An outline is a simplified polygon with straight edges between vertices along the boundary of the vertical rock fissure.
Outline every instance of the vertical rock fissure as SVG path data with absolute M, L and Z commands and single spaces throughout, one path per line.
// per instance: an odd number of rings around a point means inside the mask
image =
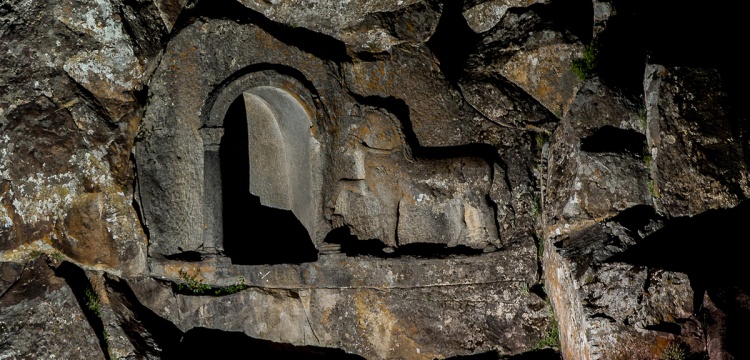
M 177 347 L 184 333 L 178 329 L 176 325 L 161 317 L 142 304 L 125 280 L 116 277 L 112 275 L 105 274 L 104 279 L 111 297 L 113 309 L 124 315 L 118 316 L 120 326 L 139 355 L 147 357 L 152 356 L 157 356 L 164 358 Z
M 98 296 L 95 289 L 94 290 L 84 270 L 72 263 L 66 261 L 61 263 L 58 267 L 54 269 L 56 275 L 63 278 L 71 289 L 81 309 L 87 320 L 97 337 L 101 348 L 106 360 L 112 360 L 109 351 L 109 346 L 107 336 L 105 333 L 104 324 L 100 316 L 99 309 L 100 305 Z

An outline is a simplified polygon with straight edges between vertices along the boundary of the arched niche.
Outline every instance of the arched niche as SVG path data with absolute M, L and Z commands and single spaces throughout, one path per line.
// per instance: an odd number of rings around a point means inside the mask
M 249 75 L 230 84 L 217 96 L 201 130 L 204 146 L 204 244 L 214 247 L 232 258 L 233 262 L 247 264 L 270 263 L 296 263 L 315 260 L 317 253 L 312 240 L 316 237 L 320 214 L 320 145 L 313 135 L 314 122 L 310 110 L 312 106 L 303 87 L 288 78 L 279 76 L 273 77 L 261 73 Z

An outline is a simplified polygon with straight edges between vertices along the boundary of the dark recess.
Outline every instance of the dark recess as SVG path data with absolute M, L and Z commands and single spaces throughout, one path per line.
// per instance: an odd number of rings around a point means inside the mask
M 599 75 L 605 83 L 625 89 L 631 94 L 640 96 L 643 92 L 643 76 L 646 62 L 671 66 L 719 68 L 730 90 L 735 112 L 743 117 L 748 117 L 748 108 L 742 104 L 750 94 L 750 90 L 746 85 L 750 79 L 742 53 L 743 47 L 738 45 L 738 35 L 746 33 L 744 4 L 740 2 L 723 1 L 707 6 L 701 3 L 670 0 L 614 0 L 617 15 L 612 17 L 595 45 L 599 48 Z
M 418 243 L 412 244 L 402 245 L 396 248 L 391 253 L 387 253 L 382 250 L 387 247 L 383 242 L 377 239 L 358 240 L 356 236 L 352 235 L 348 227 L 341 227 L 330 232 L 325 239 L 325 242 L 339 244 L 341 245 L 341 252 L 349 256 L 370 256 L 382 258 L 393 258 L 404 257 L 437 259 L 459 256 L 468 256 L 479 255 L 483 253 L 483 249 L 475 249 L 461 245 L 453 247 L 448 247 L 443 244 Z
M 446 79 L 454 85 L 463 73 L 465 65 L 471 53 L 473 53 L 480 38 L 481 37 L 471 30 L 462 14 L 463 0 L 444 1 L 443 12 L 434 33 L 426 44 L 429 48 L 438 59 L 440 68 Z
M 610 220 L 618 223 L 632 232 L 636 233 L 640 230 L 645 228 L 650 222 L 659 220 L 662 218 L 655 212 L 654 208 L 648 205 L 637 205 L 622 211 Z
M 142 85 L 140 89 L 135 89 L 133 92 L 133 96 L 137 103 L 140 105 L 144 107 L 148 105 L 149 95 L 148 97 L 149 92 L 149 88 L 148 85 Z
M 167 255 L 163 257 L 168 260 L 188 262 L 198 262 L 202 261 L 203 257 L 202 257 L 201 253 L 194 251 L 185 251 L 187 252 L 176 253 L 178 254 Z
M 679 335 L 681 334 L 681 328 L 679 324 L 670 322 L 662 322 L 652 325 L 648 325 L 644 327 L 647 330 L 657 331 Z
M 601 319 L 605 319 L 611 323 L 616 323 L 617 321 L 616 319 L 611 316 L 605 313 L 597 312 L 599 313 L 594 313 L 589 317 L 593 319 L 599 318 Z M 595 307 L 589 304 L 588 303 L 587 308 L 591 309 Z
M 542 18 L 551 20 L 558 31 L 568 31 L 579 39 L 582 43 L 586 44 L 590 43 L 592 38 L 593 18 L 593 5 L 591 0 L 554 0 L 546 5 L 541 5 L 532 6 L 532 8 L 537 9 L 538 13 Z
M 535 294 L 541 298 L 541 299 L 546 301 L 548 298 L 548 296 L 546 292 L 543 284 L 538 283 L 529 287 L 529 292 Z
M 647 48 L 644 28 L 646 24 L 642 23 L 643 19 L 641 14 L 645 9 L 641 0 L 632 1 L 616 1 L 615 6 L 618 14 L 608 20 L 606 30 L 600 34 L 594 46 L 598 51 L 597 72 L 604 83 L 610 86 L 622 89 L 625 93 L 633 97 L 642 97 L 643 91 L 643 76 L 645 69 Z
M 629 154 L 642 157 L 644 152 L 644 148 L 646 143 L 646 136 L 634 130 L 626 129 L 622 129 L 607 125 L 598 129 L 591 135 L 582 139 L 580 147 L 582 151 L 594 153 L 608 153 Z
M 130 162 L 133 168 L 133 174 L 132 187 L 134 190 L 133 199 L 131 204 L 135 211 L 139 224 L 145 235 L 146 239 L 150 239 L 150 232 L 144 221 L 143 216 L 143 211 L 138 200 L 140 197 L 140 189 L 138 185 L 138 172 L 137 163 L 135 157 L 133 153 L 131 153 L 130 158 Z
M 238 332 L 232 332 L 200 328 L 195 328 L 186 332 L 179 343 L 164 351 L 162 359 L 166 360 L 191 359 L 234 359 L 238 358 L 257 359 L 318 359 L 347 360 L 364 359 L 359 356 L 346 353 L 342 350 L 310 346 L 297 346 L 252 338 Z
M 748 233 L 745 225 L 750 217 L 750 201 L 744 201 L 733 209 L 711 210 L 692 217 L 676 218 L 668 221 L 665 227 L 642 240 L 622 253 L 612 257 L 609 261 L 618 261 L 655 268 L 688 273 L 695 294 L 694 303 L 696 313 L 702 307 L 704 290 L 718 308 L 727 314 L 726 333 L 725 332 L 726 349 L 738 359 L 750 358 L 750 349 L 746 345 L 747 325 L 750 321 L 750 279 L 747 275 L 747 253 L 739 250 L 745 244 L 747 236 L 741 235 Z
M 337 244 L 341 245 L 341 252 L 349 256 L 355 256 L 368 255 L 380 257 L 384 257 L 389 255 L 382 251 L 385 247 L 385 244 L 381 241 L 377 239 L 364 240 L 360 240 L 354 235 L 352 235 L 348 226 L 343 226 L 329 232 L 324 240 L 325 243 Z
M 224 120 L 224 135 L 221 141 L 219 153 L 221 166 L 223 209 L 223 230 L 225 254 L 230 257 L 233 263 L 247 265 L 312 262 L 317 260 L 317 251 L 305 228 L 291 211 L 261 206 L 259 198 L 249 193 L 249 164 L 247 127 L 243 96 L 240 96 L 229 108 Z

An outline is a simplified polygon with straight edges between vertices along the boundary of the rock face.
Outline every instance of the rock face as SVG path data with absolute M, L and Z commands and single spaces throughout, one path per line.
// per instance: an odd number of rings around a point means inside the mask
M 734 207 L 747 196 L 748 190 L 746 165 L 742 157 L 741 141 L 736 133 L 738 126 L 728 113 L 728 96 L 722 86 L 718 71 L 684 68 L 669 68 L 657 65 L 651 65 L 646 68 L 644 84 L 648 122 L 647 129 L 648 142 L 652 156 L 651 173 L 656 209 L 674 217 L 695 215 L 710 209 Z
M 262 358 L 428 359 L 473 356 L 502 359 L 746 359 L 743 323 L 750 318 L 750 286 L 736 240 L 748 210 L 748 136 L 744 68 L 729 56 L 665 55 L 665 44 L 681 43 L 647 22 L 654 16 L 644 4 L 608 1 L 424 0 L 341 1 L 171 0 L 10 0 L 0 4 L 0 215 L 0 358 L 172 359 L 216 355 L 224 349 L 251 348 Z M 709 11 L 696 23 L 707 31 L 720 24 Z M 207 342 L 218 344 L 211 354 L 196 345 Z
M 534 246 L 525 246 L 480 256 L 445 259 L 360 259 L 343 256 L 324 256 L 316 262 L 298 265 L 236 266 L 207 262 L 201 264 L 168 262 L 154 263 L 153 274 L 158 278 L 182 283 L 181 274 L 199 276 L 201 281 L 218 286 L 232 286 L 241 277 L 249 289 L 225 297 L 174 295 L 172 288 L 149 278 L 134 280 L 131 285 L 141 302 L 185 331 L 197 327 L 214 328 L 242 332 L 253 337 L 291 344 L 338 348 L 373 359 L 412 358 L 442 358 L 464 353 L 484 352 L 515 353 L 529 349 L 538 343 L 549 323 L 548 306 L 538 295 L 528 290 L 527 286 L 535 281 Z
M 98 336 L 89 325 L 85 315 L 71 289 L 62 278 L 57 277 L 42 259 L 38 258 L 35 262 L 22 266 L 10 263 L 0 263 L 3 285 L 0 306 L 3 310 L 0 316 L 0 351 L 5 358 L 18 359 L 63 357 L 68 358 L 92 358 L 101 359 L 105 356 L 100 346 Z

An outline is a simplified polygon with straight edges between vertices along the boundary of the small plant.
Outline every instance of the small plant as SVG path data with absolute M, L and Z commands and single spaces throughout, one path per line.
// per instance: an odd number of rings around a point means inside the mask
M 243 276 L 239 276 L 235 284 L 222 287 L 214 287 L 198 279 L 198 273 L 192 275 L 184 270 L 180 270 L 179 274 L 185 283 L 178 284 L 176 288 L 180 291 L 185 290 L 194 294 L 202 295 L 203 294 L 224 295 L 228 295 L 236 293 L 249 287 L 249 286 L 245 284 L 245 279 Z
M 97 295 L 91 288 L 87 288 L 84 293 L 86 300 L 86 305 L 88 309 L 98 317 L 100 317 L 100 301 Z
M 530 207 L 531 214 L 533 217 L 537 217 L 539 213 L 540 208 L 539 203 L 535 195 L 532 194 L 531 205 L 531 209 Z
M 528 284 L 524 282 L 520 282 L 517 284 L 517 288 L 521 294 L 526 295 L 528 295 L 530 292 L 530 288 Z
M 651 155 L 650 154 L 646 154 L 643 159 L 644 159 L 644 163 L 646 168 L 650 170 L 653 162 L 653 159 Z
M 537 252 L 538 258 L 540 262 L 543 257 L 544 251 L 544 236 L 542 236 L 540 231 L 538 230 L 537 230 L 535 235 L 536 239 Z
M 548 298 L 547 301 L 547 306 L 549 315 L 551 319 L 551 322 L 548 330 L 542 338 L 538 342 L 534 347 L 535 350 L 559 346 L 559 328 L 554 316 L 551 305 Z
M 687 358 L 688 352 L 685 347 L 685 346 L 679 343 L 672 343 L 664 348 L 659 359 L 662 360 L 684 360 Z
M 574 59 L 571 65 L 571 70 L 576 74 L 578 78 L 582 81 L 589 77 L 593 76 L 598 65 L 598 49 L 591 43 L 585 47 L 583 53 L 583 57 L 578 59 Z
M 63 260 L 64 256 L 63 254 L 58 251 L 56 251 L 52 253 L 51 256 L 55 261 L 59 262 Z
M 184 270 L 180 270 L 179 275 L 186 283 L 178 284 L 178 290 L 186 289 L 196 294 L 202 294 L 211 289 L 210 285 L 206 284 L 201 280 L 197 279 L 198 274 L 191 275 Z
M 649 193 L 652 197 L 657 198 L 659 197 L 659 193 L 658 189 L 657 189 L 653 179 L 649 179 L 647 182 L 647 186 Z
M 39 257 L 44 254 L 42 251 L 36 250 L 32 250 L 29 254 L 30 257 L 34 259 L 38 258 Z
M 647 125 L 647 113 L 646 108 L 647 107 L 643 106 L 639 108 L 638 113 L 638 119 L 641 126 L 644 132 L 646 131 Z
M 215 290 L 215 295 L 227 295 L 236 293 L 249 287 L 245 283 L 245 279 L 243 276 L 239 276 L 236 283 L 233 285 L 228 286 L 219 288 Z
M 552 321 L 550 328 L 547 332 L 539 341 L 536 345 L 534 349 L 541 349 L 546 348 L 555 347 L 559 346 L 559 331 L 558 326 L 555 320 Z
M 542 149 L 544 146 L 549 140 L 549 135 L 545 133 L 541 132 L 537 132 L 535 135 L 535 141 L 537 148 Z

